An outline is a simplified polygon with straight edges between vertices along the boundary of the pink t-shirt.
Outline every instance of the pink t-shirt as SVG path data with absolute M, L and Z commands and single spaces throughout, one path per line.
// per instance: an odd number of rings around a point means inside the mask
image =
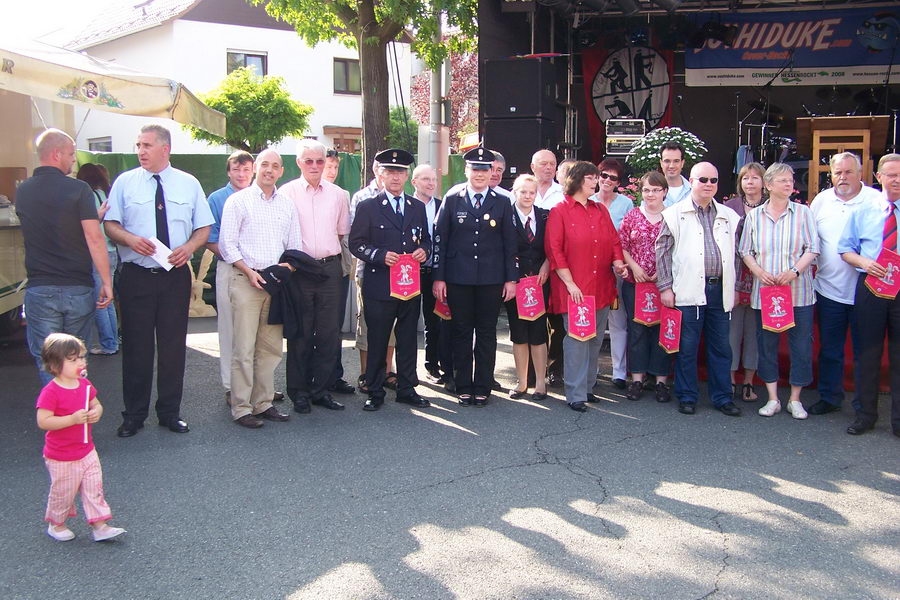
M 301 233 L 301 250 L 316 259 L 320 259 L 341 254 L 341 244 L 338 236 L 349 234 L 350 228 L 349 205 L 345 199 L 344 189 L 322 179 L 318 188 L 313 188 L 302 176 L 282 186 L 279 192 L 291 199 L 297 211 Z
M 73 461 L 82 459 L 95 448 L 92 439 L 92 426 L 88 424 L 88 443 L 84 444 L 84 425 L 74 425 L 66 428 L 46 432 L 43 454 L 46 458 L 61 461 Z M 78 387 L 74 389 L 67 389 L 59 386 L 53 379 L 43 388 L 37 400 L 36 408 L 52 411 L 54 416 L 66 416 L 86 407 L 86 386 L 91 385 L 90 394 L 91 400 L 97 397 L 96 388 L 85 378 L 80 378 Z

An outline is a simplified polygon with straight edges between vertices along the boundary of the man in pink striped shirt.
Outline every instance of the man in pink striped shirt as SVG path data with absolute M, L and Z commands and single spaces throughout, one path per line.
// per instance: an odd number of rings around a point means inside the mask
M 281 192 L 293 201 L 299 219 L 302 241 L 301 250 L 320 263 L 327 278 L 321 283 L 303 279 L 300 286 L 300 302 L 304 317 L 301 338 L 289 339 L 286 371 L 288 392 L 297 413 L 308 413 L 312 403 L 335 411 L 345 409 L 342 404 L 333 400 L 327 392 L 335 380 L 334 360 L 341 345 L 338 315 L 343 308 L 340 303 L 341 265 L 341 240 L 350 230 L 349 210 L 341 189 L 323 178 L 326 148 L 316 140 L 301 140 L 297 149 L 297 163 L 302 175 L 282 187 Z

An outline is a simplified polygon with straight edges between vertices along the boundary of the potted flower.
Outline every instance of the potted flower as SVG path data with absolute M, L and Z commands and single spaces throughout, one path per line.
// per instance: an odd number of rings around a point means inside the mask
M 627 156 L 627 162 L 633 169 L 636 174 L 642 174 L 659 168 L 660 154 L 660 148 L 665 142 L 672 141 L 680 143 L 685 149 L 685 161 L 684 170 L 689 171 L 692 166 L 701 160 L 707 150 L 703 141 L 693 134 L 678 127 L 665 127 L 653 130 L 647 134 L 633 146 L 631 153 Z

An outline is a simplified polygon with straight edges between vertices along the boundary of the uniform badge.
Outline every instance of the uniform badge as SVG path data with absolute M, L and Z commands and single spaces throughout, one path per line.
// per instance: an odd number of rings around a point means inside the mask
M 490 222 L 490 226 L 492 227 L 496 227 L 496 221 L 492 219 Z
M 461 224 L 465 221 L 464 220 L 461 216 L 458 220 L 458 223 Z
M 384 199 L 383 198 L 382 205 L 387 205 L 387 201 L 388 200 Z
M 491 218 L 489 213 L 485 213 L 483 218 L 487 221 L 488 220 Z

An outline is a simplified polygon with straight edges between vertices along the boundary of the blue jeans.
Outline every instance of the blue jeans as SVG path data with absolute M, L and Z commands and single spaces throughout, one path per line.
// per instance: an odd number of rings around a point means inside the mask
M 114 302 L 112 302 L 105 308 L 95 310 L 95 322 L 96 326 L 97 340 L 101 349 L 107 352 L 117 352 L 119 347 L 118 338 L 118 324 L 117 315 Z M 117 252 L 114 250 L 108 252 L 110 267 L 110 277 L 113 278 L 117 262 Z M 102 282 L 98 273 L 95 268 L 93 272 L 95 297 L 99 297 L 100 290 Z M 92 342 L 94 337 L 92 334 Z
M 858 375 L 858 361 L 859 349 L 858 330 L 854 306 L 837 302 L 816 293 L 820 347 L 818 358 L 818 389 L 821 400 L 836 406 L 840 406 L 844 397 L 843 379 L 845 370 L 844 365 L 844 352 L 848 326 L 849 326 L 853 350 L 854 376 Z M 854 409 L 859 410 L 860 406 L 857 380 L 852 404 Z
M 677 306 L 682 314 L 680 349 L 676 357 L 674 391 L 680 403 L 696 404 L 699 397 L 697 369 L 698 352 L 701 334 L 704 336 L 705 343 L 708 381 L 708 395 L 714 406 L 718 408 L 732 400 L 732 391 L 730 379 L 731 349 L 729 340 L 730 316 L 723 308 L 722 284 L 705 284 L 706 306 Z
M 784 333 L 788 336 L 790 365 L 790 371 L 788 380 L 790 385 L 803 387 L 808 385 L 812 382 L 813 305 L 794 307 L 794 326 L 783 333 L 772 332 L 762 328 L 761 310 L 754 310 L 757 323 L 758 375 L 764 382 L 769 383 L 777 382 L 779 373 L 778 362 L 779 341 Z
M 54 377 L 42 368 L 41 351 L 45 339 L 52 333 L 67 333 L 84 340 L 88 338 L 95 308 L 96 301 L 92 286 L 37 286 L 27 288 L 25 296 L 26 334 L 29 349 L 36 362 L 41 380 L 45 386 Z

